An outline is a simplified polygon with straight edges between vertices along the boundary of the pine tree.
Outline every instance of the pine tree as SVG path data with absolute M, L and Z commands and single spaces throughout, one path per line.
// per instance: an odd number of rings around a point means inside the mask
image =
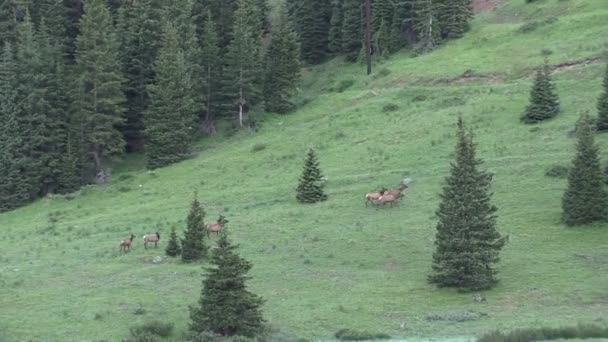
M 5 42 L 15 43 L 15 33 L 17 21 L 17 4 L 15 0 L 0 0 L 0 46 L 1 48 Z
M 233 39 L 234 17 L 237 7 L 237 0 L 195 0 L 193 8 L 194 17 L 200 41 L 205 39 L 204 34 L 209 11 L 211 14 L 211 18 L 213 18 L 215 28 L 218 38 L 218 45 L 220 48 L 220 54 L 223 56 L 226 52 L 228 46 Z
M 262 69 L 259 48 L 260 44 L 259 37 L 256 33 L 255 28 L 257 21 L 250 18 L 251 14 L 256 12 L 255 0 L 239 0 L 235 18 L 233 33 L 234 37 L 229 46 L 225 61 L 225 68 L 223 74 L 222 90 L 223 94 L 223 106 L 226 114 L 237 119 L 239 127 L 243 127 L 244 120 L 247 113 L 247 109 L 252 107 L 259 102 L 260 97 Z
M 362 47 L 363 31 L 362 32 L 361 0 L 344 0 L 343 5 L 343 10 L 344 16 L 342 24 L 342 52 L 347 55 L 347 60 L 351 61 L 355 61 L 359 55 Z
M 202 34 L 201 49 L 201 59 L 202 79 L 200 80 L 204 90 L 204 108 L 205 106 L 204 116 L 200 118 L 204 131 L 208 134 L 213 134 L 216 132 L 214 120 L 220 111 L 220 100 L 221 92 L 219 91 L 220 85 L 222 66 L 220 52 L 219 39 L 215 27 L 215 23 L 212 19 L 212 15 L 209 10 L 207 14 L 208 17 L 204 24 L 205 26 Z
M 77 48 L 77 38 L 80 34 L 80 30 L 82 29 L 81 21 L 85 7 L 84 0 L 63 0 L 64 12 L 66 17 L 65 28 L 65 39 L 64 41 L 67 60 L 71 63 L 74 62 L 75 56 L 75 51 Z M 54 5 L 58 5 L 56 1 Z
M 151 98 L 149 107 L 145 115 L 146 152 L 148 159 L 147 167 L 151 169 L 162 167 L 186 159 L 190 153 L 192 138 L 192 129 L 195 121 L 194 102 L 191 91 L 192 87 L 191 70 L 188 66 L 185 55 L 178 45 L 178 34 L 176 28 L 170 23 L 165 26 L 160 52 L 155 65 L 156 81 L 147 88 Z
M 202 282 L 201 296 L 196 307 L 190 307 L 190 315 L 191 319 L 190 330 L 195 333 L 211 332 L 223 336 L 234 336 L 257 337 L 262 333 L 264 321 L 261 311 L 261 307 L 264 302 L 262 298 L 248 291 L 246 281 L 250 278 L 245 275 L 252 268 L 252 264 L 238 255 L 236 251 L 238 246 L 231 243 L 224 228 L 218 241 L 217 248 L 213 250 L 211 260 L 212 265 Z
M 287 16 L 287 9 L 283 5 L 281 13 L 273 30 L 272 38 L 266 53 L 266 66 L 264 88 L 264 95 L 266 110 L 279 113 L 285 113 L 293 109 L 293 105 L 290 100 L 290 96 L 294 89 L 299 78 L 300 72 L 299 56 L 300 54 L 297 35 L 290 27 Z
M 555 87 L 551 79 L 549 66 L 546 60 L 544 66 L 538 70 L 536 76 L 534 84 L 530 94 L 530 103 L 521 117 L 521 121 L 528 124 L 541 122 L 541 121 L 555 117 L 559 113 L 560 109 L 559 99 L 555 92 Z
M 382 24 L 386 25 L 390 28 L 392 24 L 392 19 L 394 15 L 395 9 L 394 3 L 390 0 L 372 0 L 372 22 L 373 32 L 379 32 Z
M 473 13 L 471 0 L 437 0 L 437 17 L 440 23 L 442 35 L 443 39 L 461 38 L 468 29 L 469 23 L 473 16 Z
M 300 36 L 302 59 L 308 63 L 313 64 L 317 64 L 323 61 L 328 51 L 328 42 L 332 9 L 331 1 L 325 0 L 288 0 L 287 3 L 290 17 L 294 24 L 296 31 Z
M 181 249 L 178 238 L 177 237 L 176 230 L 176 226 L 172 226 L 169 240 L 165 251 L 168 256 L 175 257 L 181 255 Z
M 5 42 L 2 51 L 0 62 L 0 175 L 0 212 L 12 209 L 20 206 L 26 203 L 29 199 L 29 188 L 27 183 L 21 175 L 22 163 L 22 158 L 20 149 L 22 145 L 21 138 L 21 134 L 17 118 L 19 107 L 17 87 L 17 67 L 12 46 L 10 42 Z
M 562 217 L 563 222 L 569 226 L 581 225 L 603 220 L 607 218 L 608 198 L 608 193 L 604 190 L 602 182 L 602 174 L 600 164 L 598 147 L 594 144 L 594 133 L 593 122 L 587 115 L 583 115 L 579 121 L 577 127 L 577 152 L 568 176 L 568 187 L 563 196 L 562 205 L 563 212 Z
M 80 34 L 77 39 L 76 58 L 77 89 L 75 106 L 76 110 L 76 118 L 82 152 L 82 158 L 87 164 L 88 168 L 96 172 L 104 169 L 106 161 L 112 157 L 123 153 L 125 144 L 122 134 L 117 128 L 124 120 L 124 105 L 125 99 L 122 90 L 122 84 L 124 80 L 120 71 L 120 65 L 118 55 L 118 47 L 113 26 L 112 20 L 103 0 L 90 0 L 85 3 L 85 13 L 82 17 L 79 27 Z
M 125 123 L 121 128 L 126 144 L 127 151 L 132 152 L 144 150 L 144 129 L 143 114 L 147 108 L 150 100 L 147 91 L 147 86 L 154 80 L 154 62 L 157 56 L 160 45 L 162 30 L 160 4 L 158 0 L 141 0 L 125 2 L 119 10 L 117 25 L 120 39 L 120 58 L 126 80 L 125 87 L 126 104 Z
M 405 46 L 413 44 L 416 40 L 417 35 L 414 27 L 415 21 L 415 15 L 414 6 L 415 0 L 400 0 L 395 4 L 392 21 L 391 20 L 390 41 L 390 49 L 392 53 L 398 51 Z
M 605 76 L 603 82 L 603 87 L 604 89 L 602 94 L 598 101 L 598 112 L 597 129 L 600 131 L 604 131 L 608 130 L 608 66 L 607 64 Z
M 414 27 L 417 37 L 417 41 L 416 48 L 423 53 L 429 52 L 441 43 L 441 34 L 440 23 L 438 18 L 437 7 L 438 0 L 415 0 L 413 5 L 415 13 L 413 28 Z
M 204 241 L 205 237 L 205 226 L 203 220 L 204 220 L 205 212 L 197 198 L 196 193 L 191 204 L 191 209 L 187 219 L 187 227 L 184 233 L 184 238 L 181 242 L 182 254 L 182 262 L 192 262 L 197 261 L 206 257 L 208 252 L 208 247 L 206 246 Z
M 313 203 L 327 200 L 327 196 L 323 191 L 323 178 L 321 173 L 316 155 L 312 147 L 308 152 L 303 171 L 303 173 L 299 181 L 299 184 L 297 188 L 297 200 L 302 203 Z
M 496 229 L 496 214 L 497 208 L 491 204 L 491 195 L 490 191 L 492 176 L 478 167 L 483 162 L 476 157 L 475 146 L 471 135 L 466 133 L 463 121 L 459 118 L 458 125 L 458 138 L 455 161 L 451 163 L 450 175 L 447 177 L 437 214 L 439 220 L 437 227 L 435 242 L 436 249 L 433 255 L 432 273 L 429 277 L 429 281 L 441 287 L 454 287 L 464 290 L 479 290 L 491 288 L 497 281 L 495 277 L 496 273 L 493 265 L 499 261 L 499 252 L 504 245 L 505 240 Z
M 343 4 L 342 0 L 332 0 L 332 14 L 330 22 L 330 27 L 329 31 L 328 44 L 329 51 L 333 53 L 340 53 L 342 50 L 342 30 L 343 14 L 342 10 Z

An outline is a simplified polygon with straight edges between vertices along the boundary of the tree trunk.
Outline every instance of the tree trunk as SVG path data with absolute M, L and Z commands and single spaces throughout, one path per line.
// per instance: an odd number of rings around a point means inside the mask
M 365 32 L 365 44 L 367 67 L 367 73 L 369 76 L 372 72 L 372 68 L 371 51 L 372 48 L 371 43 L 371 3 L 370 5 L 371 0 L 364 0 L 365 2 L 364 7 L 366 27 Z

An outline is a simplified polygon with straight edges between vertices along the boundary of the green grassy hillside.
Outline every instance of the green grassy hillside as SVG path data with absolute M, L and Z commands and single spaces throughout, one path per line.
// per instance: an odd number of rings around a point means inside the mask
M 427 56 L 411 57 L 405 52 L 376 67 L 375 75 L 366 78 L 362 65 L 347 65 L 338 60 L 304 71 L 304 80 L 297 101 L 305 105 L 298 111 L 286 116 L 268 115 L 262 118 L 258 133 L 242 132 L 230 137 L 218 137 L 201 142 L 198 158 L 149 173 L 135 156 L 116 170 L 111 186 L 86 188 L 74 195 L 49 197 L 25 208 L 0 215 L 0 341 L 43 340 L 54 341 L 117 340 L 128 335 L 130 326 L 152 319 L 176 322 L 176 336 L 187 330 L 188 306 L 196 302 L 200 289 L 202 267 L 165 259 L 160 265 L 151 260 L 163 252 L 171 223 L 183 224 L 194 189 L 198 191 L 209 219 L 225 213 L 233 239 L 241 245 L 241 254 L 253 262 L 251 288 L 267 300 L 264 309 L 269 322 L 289 334 L 324 339 L 343 327 L 382 332 L 398 337 L 471 336 L 491 329 L 546 325 L 571 325 L 580 322 L 608 323 L 608 224 L 568 229 L 560 224 L 561 200 L 566 180 L 543 175 L 553 165 L 568 165 L 575 151 L 571 131 L 581 111 L 594 114 L 605 64 L 601 57 L 608 49 L 608 0 L 539 0 L 532 4 L 511 0 L 493 12 L 479 15 L 467 37 L 449 43 Z M 512 237 L 502 253 L 499 287 L 484 293 L 488 302 L 476 305 L 470 295 L 431 286 L 425 281 L 430 268 L 438 196 L 453 152 L 455 123 L 460 114 L 474 130 L 486 168 L 495 173 L 494 190 L 501 232 Z M 542 49 L 554 66 L 563 112 L 555 119 L 534 127 L 520 124 L 519 117 L 527 103 L 533 69 L 543 62 Z M 294 191 L 307 147 L 317 147 L 322 168 L 328 179 L 329 201 L 315 205 L 298 205 Z M 364 208 L 364 194 L 381 186 L 394 186 L 406 176 L 415 180 L 402 203 L 394 208 Z M 426 320 L 426 315 L 457 310 L 470 310 L 488 314 L 477 321 L 458 323 Z M 145 232 L 160 230 L 162 248 L 144 250 L 141 238 Z M 119 256 L 118 241 L 132 232 L 138 236 L 132 253 Z M 608 134 L 597 135 L 604 160 L 608 160 Z M 521 26 L 534 20 L 537 28 L 523 33 Z M 395 111 L 383 111 L 389 103 L 400 107 Z M 340 92 L 335 91 L 352 80 L 353 86 Z

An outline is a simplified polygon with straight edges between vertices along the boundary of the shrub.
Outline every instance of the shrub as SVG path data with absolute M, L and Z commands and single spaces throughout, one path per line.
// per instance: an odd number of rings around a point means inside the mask
M 382 109 L 383 112 L 393 112 L 398 110 L 399 108 L 399 106 L 393 103 L 389 103 L 385 105 L 384 105 Z
M 133 314 L 136 315 L 145 315 L 146 313 L 146 311 L 141 305 L 139 306 L 135 309 L 134 308 Z
M 349 80 L 341 80 L 336 89 L 336 92 L 340 93 L 343 92 L 351 87 L 355 84 L 355 81 L 351 79 L 347 79 Z
M 576 327 L 544 328 L 535 328 L 519 329 L 506 333 L 495 331 L 486 334 L 479 338 L 477 342 L 526 342 L 552 340 L 565 339 L 569 339 L 608 338 L 608 327 L 604 328 L 592 325 L 580 325 Z
M 553 54 L 553 51 L 549 49 L 542 49 L 541 52 L 541 56 L 548 56 Z
M 131 191 L 131 188 L 127 186 L 120 186 L 118 189 L 119 192 L 125 193 Z
M 477 320 L 484 316 L 488 315 L 484 313 L 473 312 L 469 311 L 447 311 L 449 312 L 436 313 L 428 315 L 426 319 L 430 321 L 444 321 L 461 322 Z
M 562 165 L 553 165 L 545 172 L 545 176 L 549 177 L 560 178 L 565 178 L 568 176 L 569 168 L 568 166 Z
M 120 174 L 117 178 L 118 181 L 125 181 L 134 178 L 134 176 L 132 174 L 128 173 L 123 173 L 125 174 Z
M 252 152 L 258 152 L 263 150 L 266 149 L 267 145 L 264 143 L 256 143 L 252 148 Z
M 519 27 L 518 30 L 519 33 L 526 33 L 531 32 L 535 30 L 540 26 L 541 26 L 541 23 L 537 21 L 532 21 L 524 24 Z
M 152 335 L 157 337 L 166 338 L 173 334 L 174 327 L 174 323 L 165 323 L 161 321 L 157 320 L 153 320 L 145 323 L 141 325 L 135 326 L 130 328 L 131 336 L 136 337 L 146 335 Z
M 372 333 L 365 331 L 358 331 L 350 329 L 342 329 L 336 332 L 334 336 L 338 339 L 344 341 L 360 341 L 371 340 L 390 339 L 391 337 L 384 333 Z
M 386 68 L 382 68 L 372 77 L 377 78 L 379 78 L 387 76 L 391 74 L 391 70 Z

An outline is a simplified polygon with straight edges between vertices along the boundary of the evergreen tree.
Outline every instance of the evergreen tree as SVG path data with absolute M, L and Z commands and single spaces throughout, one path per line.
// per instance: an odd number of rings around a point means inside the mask
M 382 24 L 386 25 L 390 28 L 392 23 L 392 19 L 394 15 L 395 9 L 394 3 L 390 0 L 372 0 L 372 24 L 373 32 L 378 32 Z
M 597 129 L 600 131 L 604 131 L 608 130 L 608 66 L 607 64 L 605 76 L 603 82 L 603 89 L 604 87 L 603 93 L 599 99 L 598 104 L 598 112 Z
M 446 39 L 461 38 L 468 29 L 469 23 L 473 16 L 473 12 L 471 0 L 437 0 L 437 17 L 441 26 L 442 37 Z
M 166 166 L 189 157 L 192 139 L 192 129 L 195 120 L 194 103 L 191 92 L 192 84 L 189 67 L 184 54 L 178 46 L 178 34 L 176 28 L 170 24 L 166 24 L 161 48 L 155 66 L 156 81 L 148 87 L 151 101 L 145 116 L 146 132 L 146 152 L 148 159 L 148 168 L 153 169 Z
M 220 111 L 221 92 L 219 92 L 221 76 L 222 66 L 220 53 L 219 38 L 217 34 L 210 10 L 207 14 L 208 18 L 205 22 L 205 26 L 203 31 L 201 45 L 201 59 L 202 79 L 200 80 L 204 90 L 204 117 L 200 117 L 204 132 L 208 134 L 214 134 L 216 131 L 214 122 L 216 117 Z
M 204 34 L 206 25 L 206 21 L 209 17 L 207 13 L 211 12 L 211 18 L 213 18 L 215 29 L 217 33 L 221 56 L 225 54 L 228 46 L 232 40 L 233 36 L 234 21 L 234 17 L 237 7 L 237 0 L 195 0 L 193 11 L 198 33 L 201 41 L 205 39 Z
M 476 157 L 475 145 L 470 134 L 466 133 L 463 121 L 459 118 L 458 125 L 458 138 L 455 161 L 451 163 L 450 175 L 447 177 L 437 214 L 439 220 L 437 227 L 435 242 L 436 249 L 433 255 L 432 273 L 429 277 L 429 281 L 441 287 L 455 287 L 465 290 L 479 290 L 491 288 L 497 281 L 495 277 L 496 273 L 493 265 L 499 261 L 499 252 L 504 245 L 505 240 L 496 229 L 496 214 L 497 208 L 491 204 L 491 195 L 490 191 L 492 176 L 478 167 L 483 162 Z
M 259 47 L 260 42 L 255 30 L 256 21 L 250 18 L 251 13 L 255 13 L 256 4 L 254 0 L 239 0 L 235 18 L 233 33 L 234 37 L 228 48 L 228 52 L 225 58 L 225 66 L 222 85 L 224 110 L 227 115 L 237 118 L 239 126 L 243 127 L 244 120 L 247 110 L 259 102 L 262 71 Z
M 67 18 L 65 24 L 65 40 L 64 40 L 66 55 L 68 61 L 73 62 L 75 58 L 75 53 L 77 42 L 77 37 L 80 35 L 81 25 L 80 21 L 84 13 L 84 6 L 85 8 L 84 0 L 63 0 L 63 4 L 65 16 Z M 58 5 L 56 1 L 54 5 Z M 109 19 L 110 23 L 111 25 L 111 19 Z
M 579 121 L 577 127 L 577 152 L 568 176 L 568 187 L 563 196 L 562 205 L 563 212 L 562 217 L 563 222 L 569 226 L 582 225 L 606 219 L 608 204 L 608 195 L 603 187 L 598 147 L 594 143 L 594 134 L 593 124 L 591 120 L 587 115 L 583 115 Z
M 29 199 L 29 188 L 27 183 L 21 175 L 22 160 L 20 153 L 20 149 L 22 145 L 20 132 L 17 117 L 19 110 L 17 87 L 17 67 L 14 57 L 14 53 L 10 42 L 5 42 L 2 51 L 0 62 L 0 212 L 12 209 L 27 203 Z
M 537 71 L 537 72 L 534 84 L 530 94 L 530 103 L 521 117 L 521 121 L 528 124 L 541 122 L 541 121 L 555 117 L 560 112 L 560 106 L 558 97 L 555 92 L 555 87 L 551 79 L 549 66 L 546 60 L 544 66 Z
M 85 3 L 85 13 L 82 17 L 79 28 L 80 34 L 77 39 L 76 60 L 77 89 L 75 99 L 76 115 L 75 119 L 79 134 L 79 143 L 81 147 L 82 158 L 90 169 L 96 172 L 104 169 L 107 159 L 123 153 L 125 144 L 122 134 L 117 128 L 124 120 L 124 105 L 125 99 L 122 90 L 123 77 L 120 71 L 120 65 L 118 55 L 118 47 L 113 26 L 112 20 L 103 0 L 90 0 Z
M 204 219 L 205 213 L 195 193 L 195 195 L 191 205 L 191 209 L 187 219 L 187 227 L 184 233 L 184 238 L 181 242 L 182 254 L 182 262 L 192 262 L 197 261 L 206 257 L 208 252 L 208 248 L 205 244 L 204 240 L 205 236 L 205 226 L 203 221 Z
M 121 128 L 126 144 L 127 151 L 131 152 L 144 150 L 144 129 L 143 114 L 146 110 L 150 101 L 147 91 L 147 86 L 154 80 L 154 62 L 157 56 L 162 34 L 161 14 L 160 10 L 161 6 L 158 0 L 139 0 L 126 2 L 119 8 L 118 23 L 118 29 L 120 40 L 120 58 L 123 68 L 123 72 L 126 79 L 125 88 L 126 103 L 125 122 Z
M 300 37 L 302 58 L 308 63 L 313 64 L 317 64 L 323 61 L 328 51 L 328 42 L 332 9 L 331 1 L 325 0 L 288 0 L 287 4 L 290 16 L 295 25 L 295 28 Z
M 391 20 L 390 41 L 390 49 L 392 53 L 398 51 L 404 46 L 413 44 L 416 40 L 417 35 L 414 27 L 415 21 L 414 0 L 402 0 L 395 3 L 392 21 Z
M 439 0 L 415 0 L 413 5 L 415 13 L 413 26 L 417 37 L 417 50 L 418 50 L 424 53 L 434 49 L 441 41 L 441 31 L 437 11 L 437 4 Z
M 290 96 L 298 81 L 300 72 L 299 55 L 300 54 L 297 35 L 291 28 L 288 21 L 286 7 L 282 7 L 281 13 L 273 30 L 272 38 L 266 53 L 266 67 L 264 87 L 264 98 L 267 111 L 282 113 L 289 111 L 294 107 L 290 100 Z
M 297 188 L 297 200 L 302 203 L 313 203 L 327 200 L 327 196 L 323 190 L 323 178 L 321 173 L 316 155 L 312 147 L 308 152 L 304 167 L 302 176 L 300 177 L 299 184 Z
M 264 302 L 262 298 L 248 291 L 246 281 L 250 278 L 245 275 L 252 267 L 251 263 L 239 256 L 236 251 L 239 245 L 233 245 L 228 238 L 226 228 L 220 233 L 217 248 L 213 250 L 211 260 L 212 265 L 202 282 L 201 296 L 196 307 L 190 307 L 190 315 L 191 319 L 190 330 L 196 333 L 210 332 L 224 336 L 233 336 L 258 337 L 263 331 L 264 320 L 261 311 L 261 307 Z
M 0 0 L 0 48 L 6 42 L 14 43 L 15 39 L 15 33 L 17 21 L 16 17 L 17 15 L 17 4 L 15 0 Z
M 178 238 L 177 237 L 176 231 L 176 227 L 172 225 L 170 236 L 167 247 L 166 248 L 166 253 L 168 256 L 175 257 L 179 256 L 181 253 L 181 249 Z
M 343 14 L 342 9 L 343 5 L 342 0 L 332 0 L 332 14 L 330 22 L 330 27 L 329 31 L 328 44 L 329 51 L 333 53 L 340 53 L 342 50 L 342 30 Z
M 361 0 L 344 0 L 343 5 L 343 10 L 344 16 L 342 24 L 342 52 L 346 54 L 349 61 L 355 61 L 359 55 L 362 47 L 363 31 L 362 32 Z

